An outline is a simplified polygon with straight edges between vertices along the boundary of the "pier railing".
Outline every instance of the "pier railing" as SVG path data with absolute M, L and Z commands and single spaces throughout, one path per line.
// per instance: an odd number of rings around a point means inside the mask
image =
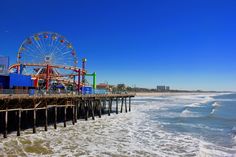
M 51 95 L 58 94 L 56 95 L 65 94 L 69 94 L 78 95 L 78 91 L 74 90 L 75 91 L 67 90 L 51 90 L 47 91 L 42 89 L 38 90 L 40 89 L 0 89 L 0 95 L 4 94 L 7 95 L 21 94 L 24 95 L 37 95 L 35 96 L 49 95 L 47 94 Z M 104 90 L 97 89 L 93 90 L 92 94 L 100 95 L 109 94 L 133 94 L 126 91 L 117 91 L 111 92 Z M 81 94 L 80 92 L 79 96 Z

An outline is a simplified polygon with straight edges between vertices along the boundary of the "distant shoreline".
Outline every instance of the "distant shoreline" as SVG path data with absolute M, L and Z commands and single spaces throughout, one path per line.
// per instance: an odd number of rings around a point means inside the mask
M 192 91 L 194 92 L 136 92 L 136 94 L 135 92 L 136 96 L 171 96 L 186 95 L 192 95 L 203 94 L 218 93 L 232 93 L 230 92 L 215 92 L 217 91 L 211 92 L 198 92 L 194 91 L 196 92 Z

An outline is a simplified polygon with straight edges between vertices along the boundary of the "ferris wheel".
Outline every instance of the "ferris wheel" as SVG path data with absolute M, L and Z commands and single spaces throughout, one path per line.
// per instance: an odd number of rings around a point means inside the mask
M 52 65 L 56 66 L 57 65 L 61 67 L 76 67 L 78 64 L 78 58 L 76 57 L 76 53 L 71 43 L 62 36 L 60 34 L 52 32 L 41 32 L 29 37 L 25 39 L 21 45 L 17 54 L 17 63 L 19 64 L 36 65 Z M 68 74 L 72 72 L 62 68 L 56 70 L 58 74 Z M 39 71 L 34 68 L 27 68 L 27 73 L 38 73 Z

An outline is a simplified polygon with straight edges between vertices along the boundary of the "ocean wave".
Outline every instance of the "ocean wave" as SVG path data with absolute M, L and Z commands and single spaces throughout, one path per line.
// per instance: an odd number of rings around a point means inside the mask
M 220 131 L 220 132 L 224 131 L 224 129 L 218 128 L 209 127 L 209 126 L 202 124 L 198 124 L 184 123 L 174 123 L 162 122 L 164 123 L 159 123 L 163 125 L 163 126 L 167 125 L 171 125 L 175 126 L 176 125 L 185 127 L 197 129 L 201 129 L 209 131 Z
M 236 155 L 236 149 L 232 148 L 224 147 L 215 145 L 215 144 L 200 140 L 199 145 L 199 150 L 197 154 L 198 157 L 206 157 L 210 156 L 215 157 L 235 157 Z
M 180 117 L 201 117 L 202 115 L 198 113 L 190 111 L 191 110 L 185 109 L 180 113 Z
M 217 108 L 215 107 L 220 107 L 220 103 L 218 102 L 214 102 L 212 105 L 212 107 Z
M 184 106 L 188 107 L 199 107 L 203 104 L 198 102 L 196 103 L 197 102 L 187 105 Z
M 231 131 L 233 133 L 236 135 L 236 126 L 234 126 Z
M 215 113 L 216 109 L 214 107 L 210 113 L 211 115 Z

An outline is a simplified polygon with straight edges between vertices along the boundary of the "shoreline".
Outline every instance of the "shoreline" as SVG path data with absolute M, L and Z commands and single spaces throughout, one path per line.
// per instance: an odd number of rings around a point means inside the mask
M 188 95 L 197 95 L 201 94 L 199 95 L 204 94 L 228 94 L 230 93 L 218 92 L 139 92 L 135 93 L 135 95 L 140 97 L 151 96 L 173 96 Z

